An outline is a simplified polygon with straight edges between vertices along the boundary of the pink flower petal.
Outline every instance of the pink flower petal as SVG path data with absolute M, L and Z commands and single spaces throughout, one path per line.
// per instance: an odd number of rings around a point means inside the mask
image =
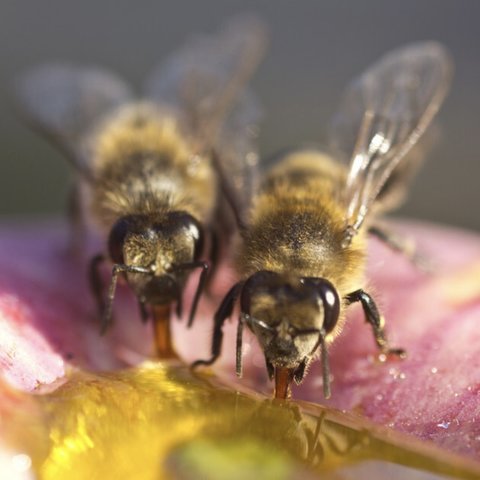
M 352 307 L 346 327 L 331 349 L 333 397 L 327 403 L 336 408 L 356 411 L 375 421 L 435 442 L 454 451 L 477 457 L 480 452 L 480 276 L 480 240 L 477 235 L 431 226 L 409 224 L 400 227 L 437 266 L 436 273 L 429 275 L 419 272 L 403 257 L 390 251 L 375 240 L 371 240 L 367 290 L 374 295 L 387 319 L 387 331 L 392 344 L 405 347 L 409 355 L 406 360 L 379 363 L 371 331 L 358 307 Z M 63 228 L 46 226 L 26 228 L 5 228 L 0 235 L 0 370 L 7 382 L 28 392 L 41 384 L 51 384 L 63 376 L 69 365 L 85 368 L 110 369 L 140 360 L 152 350 L 150 325 L 141 325 L 134 299 L 127 287 L 121 288 L 115 305 L 116 325 L 105 337 L 98 336 L 98 316 L 88 290 L 85 262 L 75 261 L 67 252 L 67 236 Z M 224 267 L 213 289 L 219 296 L 206 296 L 201 305 L 198 318 L 193 328 L 187 332 L 184 322 L 174 321 L 174 336 L 181 355 L 188 361 L 208 356 L 212 327 L 212 314 L 223 294 L 235 280 L 231 271 Z M 263 357 L 254 338 L 246 332 L 244 347 L 245 371 L 243 382 L 269 393 L 272 387 L 266 376 Z M 294 390 L 295 398 L 323 403 L 319 363 L 315 363 L 302 385 Z M 233 376 L 236 317 L 227 324 L 222 356 L 215 368 L 220 375 Z M 187 297 L 186 311 L 194 284 L 192 280 Z

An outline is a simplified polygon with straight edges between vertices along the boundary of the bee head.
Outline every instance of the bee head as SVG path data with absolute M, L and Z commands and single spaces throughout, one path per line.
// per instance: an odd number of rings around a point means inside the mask
M 251 276 L 244 285 L 241 302 L 246 323 L 256 336 L 265 354 L 267 365 L 291 369 L 295 369 L 309 361 L 326 335 L 332 331 L 338 319 L 340 310 L 340 301 L 337 291 L 328 280 L 321 278 L 302 278 L 288 276 L 266 271 L 262 271 Z
M 127 273 L 127 279 L 139 297 L 147 303 L 156 304 L 166 303 L 179 297 L 181 288 L 186 278 L 188 272 L 180 267 L 199 258 L 203 248 L 203 232 L 199 223 L 188 212 L 174 211 L 163 215 L 135 214 L 122 217 L 114 224 L 110 232 L 108 243 L 110 257 L 115 264 L 122 264 L 147 269 L 150 273 Z

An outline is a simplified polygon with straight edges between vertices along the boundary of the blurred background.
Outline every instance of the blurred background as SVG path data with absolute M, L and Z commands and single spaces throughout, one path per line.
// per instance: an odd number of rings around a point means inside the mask
M 477 158 L 480 154 L 480 2 L 473 0 L 404 0 L 400 1 L 364 0 L 360 2 L 332 0 L 273 1 L 179 0 L 168 2 L 157 0 L 130 1 L 126 0 L 67 2 L 63 0 L 41 1 L 15 0 L 1 3 L 0 15 L 0 213 L 5 216 L 58 214 L 64 211 L 69 180 L 69 166 L 54 149 L 24 127 L 15 117 L 11 104 L 11 85 L 15 75 L 39 63 L 55 60 L 102 65 L 116 71 L 140 89 L 144 78 L 155 64 L 180 45 L 191 34 L 216 31 L 224 21 L 236 13 L 255 12 L 270 25 L 271 42 L 268 54 L 253 82 L 253 86 L 262 103 L 265 113 L 260 136 L 261 154 L 268 156 L 285 147 L 308 143 L 325 143 L 328 121 L 346 83 L 386 51 L 408 42 L 431 39 L 441 41 L 451 50 L 457 66 L 452 91 L 439 115 L 442 131 L 440 141 L 417 178 L 407 204 L 396 214 L 480 230 L 480 163 Z

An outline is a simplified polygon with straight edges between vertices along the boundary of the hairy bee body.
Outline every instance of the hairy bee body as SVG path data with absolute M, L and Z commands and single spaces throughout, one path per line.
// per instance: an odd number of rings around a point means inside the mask
M 211 227 L 215 207 L 217 202 L 216 175 L 209 157 L 195 154 L 188 138 L 181 132 L 177 118 L 171 113 L 163 111 L 156 105 L 146 102 L 138 102 L 123 106 L 101 121 L 89 136 L 87 142 L 95 175 L 93 181 L 83 183 L 82 206 L 86 213 L 85 218 L 92 218 L 101 230 L 110 235 L 118 219 L 129 219 L 129 231 L 123 241 L 122 251 L 117 255 L 121 262 L 136 267 L 151 269 L 155 276 L 149 276 L 127 272 L 126 277 L 142 303 L 165 304 L 179 296 L 178 287 L 183 288 L 189 272 L 176 272 L 174 281 L 170 273 L 173 266 L 193 262 L 201 252 L 203 241 L 198 241 L 203 232 L 187 232 L 192 227 L 180 228 L 168 227 L 172 217 L 179 213 L 189 216 L 203 228 Z M 115 257 L 115 245 L 110 245 L 110 249 Z
M 363 282 L 363 273 L 366 254 L 365 249 L 366 242 L 364 232 L 356 236 L 347 248 L 341 247 L 345 228 L 342 206 L 335 195 L 346 176 L 345 167 L 321 152 L 304 150 L 287 154 L 267 175 L 260 188 L 250 213 L 249 228 L 244 232 L 237 258 L 238 269 L 246 278 L 257 271 L 265 270 L 298 277 L 317 277 L 326 278 L 335 285 L 341 297 L 346 294 L 361 287 Z
M 109 230 L 114 222 L 122 215 L 149 214 L 160 216 L 169 211 L 186 211 L 203 224 L 209 224 L 217 200 L 215 187 L 216 177 L 210 159 L 194 153 L 192 147 L 180 130 L 176 118 L 161 111 L 157 106 L 147 103 L 135 103 L 121 108 L 110 116 L 94 131 L 89 140 L 95 174 L 94 185 L 91 189 L 90 204 L 85 206 L 91 211 L 100 227 Z
M 285 155 L 266 176 L 253 203 L 247 223 L 249 227 L 243 231 L 236 259 L 237 268 L 245 280 L 259 271 L 272 272 L 277 275 L 281 286 L 276 282 L 268 288 L 257 287 L 253 293 L 249 311 L 250 317 L 261 319 L 267 327 L 276 328 L 280 324 L 280 330 L 276 342 L 271 342 L 271 332 L 252 322 L 246 323 L 260 341 L 269 362 L 274 360 L 277 366 L 294 369 L 298 367 L 298 358 L 310 358 L 317 340 L 314 336 L 299 336 L 295 338 L 288 331 L 292 326 L 296 329 L 322 328 L 324 311 L 310 293 L 304 294 L 304 286 L 299 279 L 306 278 L 322 278 L 333 284 L 342 300 L 351 292 L 363 288 L 366 251 L 365 234 L 358 235 L 346 249 L 342 247 L 345 225 L 342 218 L 342 207 L 335 195 L 346 176 L 345 168 L 320 151 L 300 150 Z M 342 330 L 345 318 L 346 303 L 341 300 L 339 315 L 334 329 L 328 333 L 326 340 L 329 344 Z
M 391 208 L 402 198 L 420 157 L 408 154 L 434 118 L 448 90 L 452 69 L 449 55 L 442 46 L 430 41 L 403 47 L 387 54 L 351 82 L 334 117 L 330 134 L 331 146 L 339 160 L 350 160 L 348 168 L 318 151 L 300 150 L 284 155 L 266 177 L 243 215 L 239 214 L 240 239 L 236 263 L 241 279 L 228 291 L 215 315 L 211 359 L 197 361 L 196 365 L 209 365 L 216 361 L 221 352 L 223 322 L 232 314 L 235 302 L 239 298 L 240 312 L 236 341 L 236 369 L 239 376 L 242 372 L 242 333 L 245 325 L 254 333 L 263 351 L 269 376 L 275 380 L 275 397 L 288 398 L 292 381 L 302 382 L 311 360 L 321 354 L 324 397 L 330 397 L 330 371 L 328 361 L 328 345 L 343 328 L 346 306 L 360 302 L 377 346 L 383 356 L 405 357 L 403 348 L 390 348 L 385 331 L 385 322 L 371 295 L 363 289 L 367 232 L 375 235 L 399 252 L 408 250 L 375 223 L 375 215 Z
M 198 303 L 205 286 L 210 265 L 215 266 L 232 231 L 230 213 L 219 200 L 227 189 L 222 182 L 226 169 L 236 185 L 245 179 L 243 160 L 256 157 L 252 131 L 258 117 L 256 102 L 245 88 L 262 55 L 266 39 L 264 25 L 253 17 L 242 17 L 231 22 L 215 35 L 203 36 L 189 41 L 152 72 L 145 85 L 143 101 L 138 100 L 128 85 L 112 73 L 100 68 L 58 64 L 47 65 L 34 69 L 18 80 L 18 96 L 20 110 L 28 122 L 61 150 L 76 169 L 78 180 L 72 196 L 71 214 L 75 250 L 81 250 L 85 224 L 96 224 L 108 238 L 106 248 L 90 259 L 89 280 L 102 320 L 101 332 L 105 332 L 112 320 L 112 311 L 118 278 L 125 278 L 137 296 L 143 321 L 153 318 L 158 356 L 174 357 L 169 328 L 170 309 L 175 304 L 177 316 L 181 317 L 184 288 L 190 273 L 200 270 L 197 287 L 190 308 L 188 327 L 192 324 Z M 108 261 L 113 267 L 108 293 L 102 279 L 101 264 Z

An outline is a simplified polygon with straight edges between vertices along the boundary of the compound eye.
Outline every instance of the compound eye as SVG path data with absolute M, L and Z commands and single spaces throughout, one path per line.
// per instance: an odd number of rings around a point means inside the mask
M 321 294 L 324 306 L 324 328 L 327 333 L 331 332 L 336 325 L 340 314 L 340 299 L 336 290 L 329 282 L 323 286 Z
M 340 299 L 337 291 L 333 285 L 328 280 L 323 278 L 306 277 L 301 279 L 301 282 L 306 285 L 313 287 L 315 294 L 322 302 L 324 313 L 323 327 L 326 333 L 330 333 L 336 326 L 340 313 Z
M 242 290 L 242 294 L 240 300 L 242 312 L 250 313 L 252 300 L 253 296 L 260 291 L 260 292 L 264 292 L 274 286 L 278 286 L 281 277 L 276 273 L 269 271 L 258 271 L 248 278 Z
M 204 243 L 204 236 L 202 227 L 198 221 L 191 215 L 185 212 L 178 211 L 170 213 L 168 220 L 169 228 L 186 230 L 190 235 L 194 243 L 194 259 L 198 260 L 203 251 Z
M 192 237 L 194 241 L 194 260 L 198 260 L 202 254 L 204 247 L 204 237 L 203 230 L 200 224 L 192 217 L 191 219 L 192 221 L 188 224 L 188 228 L 191 233 Z
M 126 217 L 122 217 L 114 224 L 111 230 L 109 235 L 108 242 L 109 253 L 112 261 L 117 264 L 123 264 L 124 262 L 123 248 L 126 236 L 129 231 L 131 227 L 131 223 L 130 219 Z

